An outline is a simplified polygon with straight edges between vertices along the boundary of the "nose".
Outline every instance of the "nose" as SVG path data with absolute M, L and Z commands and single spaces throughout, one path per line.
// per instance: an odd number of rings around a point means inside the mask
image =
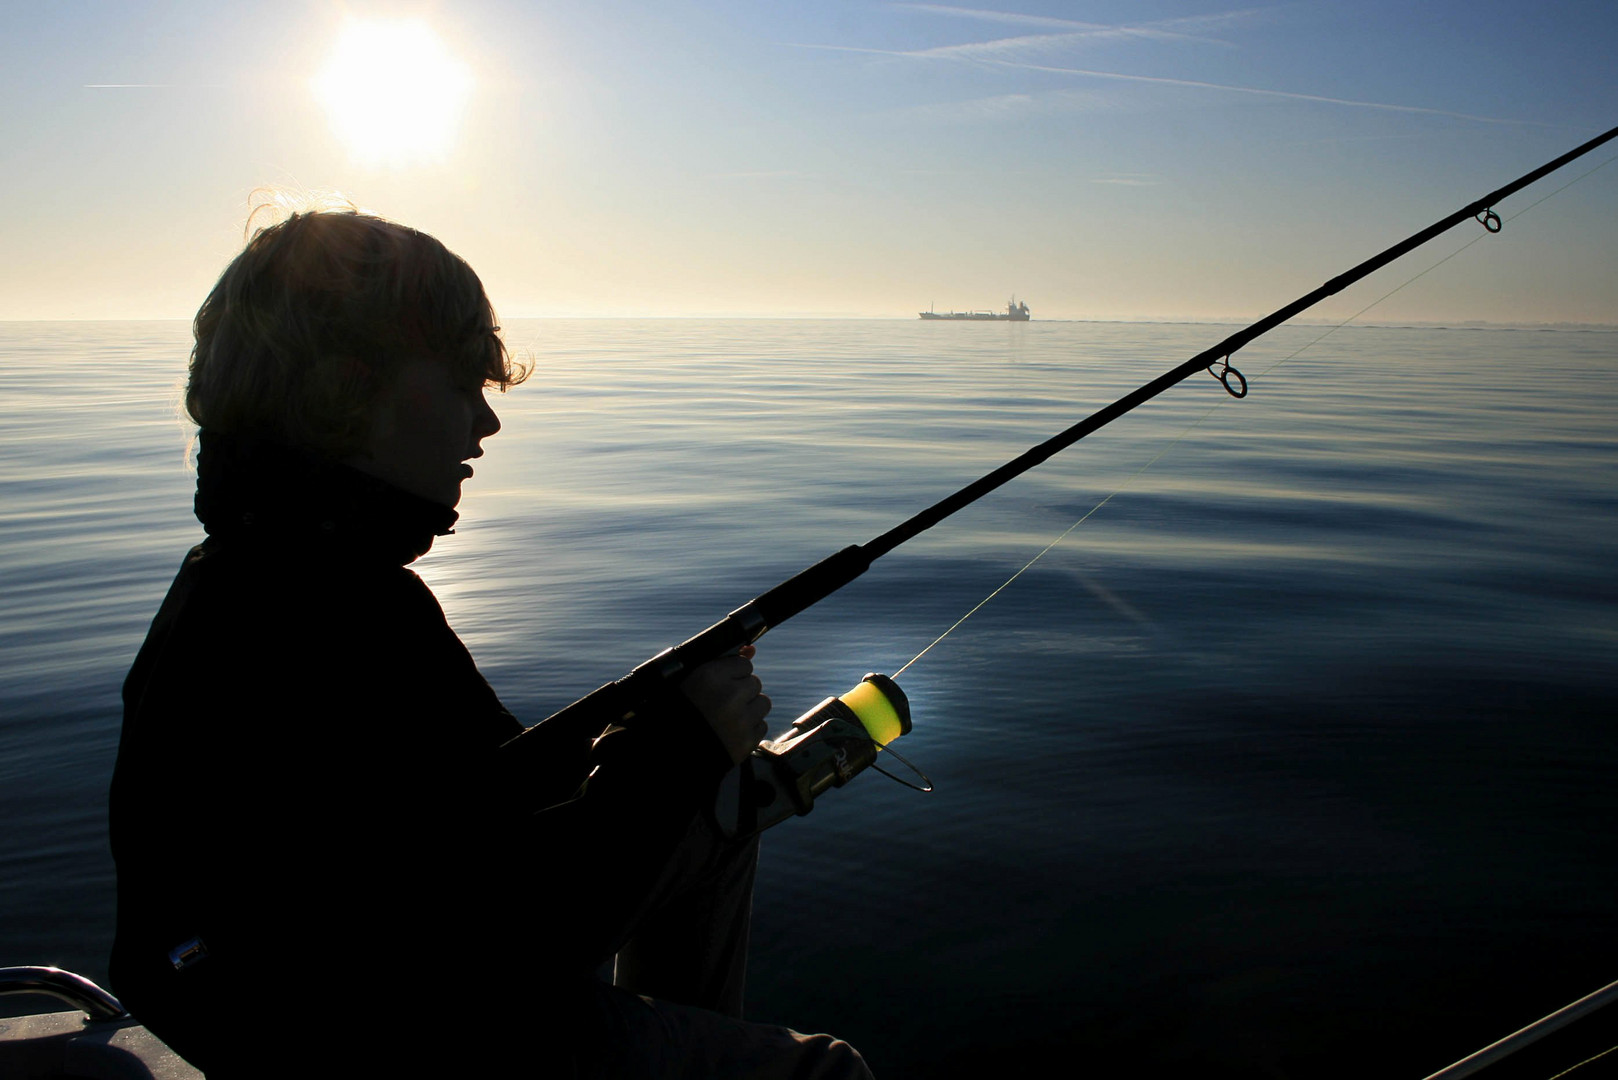
M 489 403 L 486 394 L 478 394 L 479 409 L 474 417 L 474 430 L 475 438 L 479 440 L 490 437 L 499 432 L 502 426 L 499 418 Z

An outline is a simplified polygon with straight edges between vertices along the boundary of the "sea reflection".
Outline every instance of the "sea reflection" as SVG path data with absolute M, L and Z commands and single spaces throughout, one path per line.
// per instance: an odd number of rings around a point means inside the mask
M 1359 1075 L 1390 1046 L 1429 1045 L 1432 1067 L 1610 979 L 1618 968 L 1609 713 L 1618 683 L 1618 528 L 1618 334 L 1349 327 L 1270 374 L 1263 373 L 1320 331 L 1290 327 L 1243 352 L 1253 393 L 1241 403 L 1197 377 L 882 560 L 859 581 L 764 638 L 758 659 L 781 724 L 870 670 L 895 671 L 1102 498 L 1117 497 L 902 677 L 917 721 L 903 748 L 939 785 L 927 798 L 869 775 L 767 838 L 751 981 L 755 1015 L 844 1033 L 890 1074 L 947 1074 L 979 1064 L 1029 1063 L 1042 1045 L 1094 1063 L 1227 1074 Z M 514 320 L 511 342 L 539 362 L 531 382 L 495 403 L 505 423 L 468 487 L 459 528 L 417 565 L 509 708 L 532 722 L 835 549 L 867 539 L 1223 336 L 1219 327 L 1059 323 L 949 326 L 912 322 Z M 15 324 L 1 329 L 0 496 L 6 527 L 0 539 L 0 806 L 10 827 L 0 845 L 0 963 L 56 962 L 102 975 L 112 901 L 101 815 L 118 725 L 117 687 L 185 549 L 199 538 L 173 402 L 188 343 L 185 324 Z

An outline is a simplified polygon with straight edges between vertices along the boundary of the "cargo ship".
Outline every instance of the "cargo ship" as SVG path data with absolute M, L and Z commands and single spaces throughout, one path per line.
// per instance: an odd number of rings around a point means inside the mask
M 1013 297 L 1003 312 L 979 311 L 938 313 L 930 309 L 919 313 L 919 317 L 924 320 L 981 321 L 1030 321 L 1030 310 L 1026 302 L 1019 302 Z

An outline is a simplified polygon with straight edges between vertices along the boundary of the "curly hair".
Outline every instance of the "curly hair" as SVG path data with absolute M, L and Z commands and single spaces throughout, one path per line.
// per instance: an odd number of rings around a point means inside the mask
M 371 403 L 405 360 L 424 354 L 448 365 L 460 382 L 506 388 L 522 381 L 529 371 L 511 361 L 482 283 L 466 262 L 425 233 L 351 209 L 298 213 L 255 232 L 218 281 L 196 316 L 185 408 L 200 428 L 221 433 L 271 439 L 341 460 L 359 450 L 367 435 Z

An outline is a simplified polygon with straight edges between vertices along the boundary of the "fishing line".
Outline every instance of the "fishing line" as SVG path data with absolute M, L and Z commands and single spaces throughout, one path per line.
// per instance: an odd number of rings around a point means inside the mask
M 1126 490 L 1142 474 L 1164 456 L 1213 414 L 1214 410 L 1226 402 L 1222 399 L 1208 409 L 1165 446 L 1152 458 L 1142 465 L 1117 488 L 1103 498 L 1062 533 L 1043 548 L 1011 576 L 895 672 L 895 679 L 979 610 L 985 606 L 1117 495 Z
M 1475 236 L 1457 249 L 1411 277 L 1346 318 L 1341 322 L 1330 327 L 1317 337 L 1258 373 L 1258 378 L 1268 374 L 1301 354 L 1402 290 L 1464 252 L 1474 245 L 1497 233 L 1501 226 L 1490 227 L 1485 224 L 1485 231 Z M 1618 156 L 1613 156 L 1503 219 L 1506 222 L 1513 221 L 1612 163 Z
M 1253 341 L 1472 218 L 1494 233 L 1502 224 L 1493 206 L 1618 137 L 1616 126 L 1452 212 L 1177 365 L 862 544 L 846 546 L 752 598 L 705 629 L 643 661 L 625 675 L 598 688 L 502 744 L 501 758 L 540 810 L 573 797 L 590 771 L 589 746 L 607 725 L 631 726 L 659 713 L 656 708 L 693 669 L 755 641 L 775 627 L 831 595 L 865 573 L 876 560 L 1080 440 L 1203 370 L 1214 376 L 1233 397 L 1246 394 L 1246 381 L 1228 359 Z M 814 779 L 830 784 L 844 775 L 835 769 Z
M 1317 337 L 1258 373 L 1258 377 L 1266 375 L 1301 354 L 1402 290 L 1464 252 L 1474 245 L 1497 233 L 1501 226 L 1491 227 L 1485 224 L 1485 232 L 1478 234 L 1461 246 L 1338 323 L 1330 327 Z M 1513 221 L 1523 216 L 1544 202 L 1558 195 L 1618 159 L 1615 155 L 1503 219 L 1504 223 Z
M 1547 1080 L 1558 1080 L 1583 1067 L 1618 1050 L 1617 1045 L 1590 1057 L 1552 1076 Z
M 1141 476 L 1208 419 L 1220 407 L 1228 403 L 1229 398 L 1222 398 L 1214 403 L 1151 458 L 1018 569 L 1012 575 L 953 623 L 894 673 L 897 678 L 1006 589 L 1117 495 L 1129 489 Z M 1407 287 L 1461 254 L 1477 243 L 1498 233 L 1503 226 L 1503 221 L 1513 221 L 1612 163 L 1618 156 L 1613 156 L 1503 219 L 1491 210 L 1477 216 L 1483 231 L 1452 252 L 1412 276 L 1287 355 L 1257 373 L 1256 378 L 1262 378 L 1310 349 L 1341 328 L 1353 322 Z M 1241 393 L 1231 392 L 1232 397 L 1245 397 L 1246 383 L 1244 379 Z

